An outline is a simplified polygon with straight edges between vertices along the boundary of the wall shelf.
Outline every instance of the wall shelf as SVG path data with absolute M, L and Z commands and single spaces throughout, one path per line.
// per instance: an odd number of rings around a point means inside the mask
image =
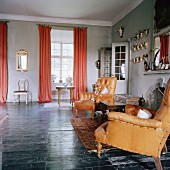
M 168 70 L 156 70 L 150 71 L 152 70 L 148 71 L 146 71 L 142 74 L 144 75 L 148 75 L 157 74 L 170 74 L 170 69 Z

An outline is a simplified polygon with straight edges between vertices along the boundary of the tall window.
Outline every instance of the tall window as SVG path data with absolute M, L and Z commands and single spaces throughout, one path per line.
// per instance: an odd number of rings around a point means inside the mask
M 52 55 L 52 60 L 51 64 L 52 72 L 51 70 L 52 78 L 53 82 L 57 82 L 57 83 L 61 81 L 62 79 L 62 82 L 66 82 L 66 78 L 69 77 L 73 77 L 73 42 L 65 42 L 67 38 L 67 34 L 65 34 L 66 38 L 66 39 L 63 40 L 64 33 L 69 32 L 67 31 L 62 32 L 63 30 L 55 30 L 53 31 L 58 31 L 60 32 L 56 37 L 52 37 L 56 34 L 52 34 L 51 50 Z M 56 40 L 58 39 L 59 41 Z M 62 33 L 61 35 L 61 31 Z

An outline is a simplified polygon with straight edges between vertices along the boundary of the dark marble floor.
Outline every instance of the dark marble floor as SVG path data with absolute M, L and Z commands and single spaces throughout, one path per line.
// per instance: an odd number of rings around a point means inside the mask
M 18 104 L 8 103 L 5 105 L 0 105 L 0 114 L 8 113 L 9 116 L 0 127 L 0 170 L 33 170 L 31 169 L 40 170 L 76 170 L 80 169 L 91 170 L 121 170 L 119 169 L 128 170 L 137 170 L 155 169 L 153 158 L 127 152 L 117 149 L 110 150 L 102 153 L 101 160 L 96 155 L 96 153 L 87 151 L 79 140 L 70 122 L 70 120 L 74 115 L 71 107 L 64 107 L 58 108 L 56 103 L 39 104 L 36 102 L 31 103 L 25 106 L 25 103 Z M 170 151 L 165 155 L 162 155 L 161 159 L 163 167 L 163 169 L 170 169 Z M 166 145 L 170 146 L 170 140 L 168 140 Z M 168 146 L 168 152 L 170 149 Z

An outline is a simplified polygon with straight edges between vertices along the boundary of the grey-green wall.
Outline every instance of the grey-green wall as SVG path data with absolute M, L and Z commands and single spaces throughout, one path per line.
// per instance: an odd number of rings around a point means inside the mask
M 17 89 L 17 83 L 18 79 L 23 78 L 24 78 L 28 79 L 30 84 L 29 88 L 32 93 L 33 97 L 33 101 L 37 101 L 38 99 L 39 74 L 39 36 L 38 29 L 36 23 L 32 22 L 16 21 L 10 21 L 8 24 L 8 92 L 7 101 L 12 103 L 13 99 L 13 91 Z M 92 90 L 92 83 L 96 82 L 98 76 L 98 72 L 96 67 L 95 66 L 95 62 L 98 58 L 98 50 L 100 47 L 111 46 L 111 27 L 86 26 L 88 27 L 87 32 L 87 78 L 88 90 Z M 16 51 L 21 50 L 19 49 L 23 49 L 27 51 L 28 51 L 28 72 L 17 72 L 16 69 Z
M 166 81 L 170 78 L 169 74 L 160 74 L 144 75 L 144 62 L 142 62 L 135 64 L 132 63 L 132 59 L 138 56 L 142 56 L 144 54 L 148 53 L 150 58 L 151 55 L 150 50 L 154 47 L 153 42 L 154 36 L 153 38 L 154 18 L 154 4 L 155 0 L 144 0 L 141 4 L 127 15 L 121 20 L 112 27 L 112 42 L 115 42 L 128 41 L 130 50 L 129 55 L 129 84 L 128 82 L 129 88 L 129 94 L 135 95 L 136 96 L 140 96 L 144 95 L 146 102 L 149 98 L 148 97 L 148 90 L 157 83 L 159 78 L 164 77 Z M 137 52 L 133 52 L 132 47 L 135 42 L 134 43 L 133 37 L 136 35 L 134 34 L 140 31 L 138 30 L 142 30 L 144 29 L 149 29 L 149 36 L 143 38 L 145 39 L 149 42 L 149 46 L 148 49 L 141 50 Z M 125 27 L 124 28 L 124 34 L 123 38 L 120 38 L 117 32 L 118 28 L 121 26 Z M 142 41 L 144 40 L 140 40 L 138 41 Z

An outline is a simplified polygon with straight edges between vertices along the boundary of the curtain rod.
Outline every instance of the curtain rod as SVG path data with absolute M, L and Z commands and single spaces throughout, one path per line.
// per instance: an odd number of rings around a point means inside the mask
M 48 26 L 55 27 L 59 27 L 63 28 L 61 27 L 72 28 L 87 28 L 89 27 L 85 27 L 81 26 L 83 27 L 79 26 L 69 26 L 63 25 L 65 26 L 60 25 L 56 25 L 44 24 L 35 24 L 37 25 Z

